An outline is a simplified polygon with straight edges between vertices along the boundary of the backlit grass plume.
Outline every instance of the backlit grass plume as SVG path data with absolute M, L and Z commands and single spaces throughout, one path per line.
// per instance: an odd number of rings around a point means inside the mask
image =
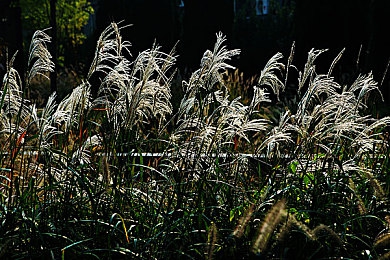
M 40 75 L 45 76 L 43 77 L 48 77 L 47 73 L 53 72 L 54 67 L 54 63 L 51 59 L 52 57 L 50 53 L 47 48 L 47 43 L 49 43 L 52 37 L 48 36 L 44 31 L 39 30 L 34 33 L 29 49 L 28 67 L 29 69 L 27 75 L 27 83 L 28 85 L 35 76 Z
M 142 125 L 148 124 L 155 119 L 160 126 L 172 112 L 172 106 L 170 102 L 171 95 L 170 88 L 173 72 L 170 70 L 176 59 L 173 53 L 167 54 L 160 51 L 160 47 L 155 45 L 150 49 L 142 52 L 133 60 L 129 60 L 129 42 L 122 41 L 117 24 L 112 24 L 102 35 L 99 40 L 94 60 L 89 73 L 91 75 L 97 71 L 101 71 L 105 74 L 98 91 L 98 97 L 93 101 L 92 106 L 97 109 L 104 110 L 109 123 L 117 134 L 120 129 L 125 129 L 142 128 Z
M 201 61 L 201 67 L 192 74 L 189 82 L 183 82 L 183 86 L 185 94 L 182 100 L 177 114 L 176 127 L 171 136 L 171 140 L 179 147 L 181 154 L 187 157 L 192 157 L 199 158 L 199 155 L 210 155 L 211 153 L 228 150 L 235 146 L 240 142 L 245 142 L 250 143 L 251 135 L 267 130 L 268 121 L 256 117 L 257 107 L 261 102 L 269 101 L 265 91 L 259 87 L 255 86 L 255 94 L 249 106 L 244 105 L 240 102 L 240 98 L 231 99 L 222 79 L 222 73 L 227 69 L 232 69 L 233 67 L 226 63 L 233 57 L 239 54 L 240 50 L 228 50 L 223 44 L 225 41 L 225 37 L 219 33 L 213 51 L 207 50 L 204 54 Z M 197 160 L 194 160 L 196 168 Z M 272 67 L 275 63 L 270 63 Z

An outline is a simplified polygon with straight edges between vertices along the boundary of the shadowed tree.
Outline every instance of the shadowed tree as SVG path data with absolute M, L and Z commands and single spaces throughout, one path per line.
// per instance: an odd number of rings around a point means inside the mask
M 17 58 L 14 62 L 13 66 L 18 70 L 23 71 L 23 63 L 21 57 L 23 57 L 22 42 L 21 14 L 21 11 L 17 0 L 0 0 L 0 79 L 2 79 L 6 71 L 7 63 L 7 54 L 8 56 L 8 61 L 17 52 Z
M 215 34 L 219 31 L 227 35 L 227 37 L 231 36 L 232 31 L 234 10 L 233 4 L 233 0 L 216 0 L 212 1 L 204 0 L 185 0 L 184 3 L 185 12 L 184 17 L 184 51 L 186 64 L 191 68 L 195 68 L 199 66 L 199 61 L 204 51 L 211 46 L 215 38 Z
M 52 53 L 54 62 L 58 61 L 57 60 L 57 30 L 56 11 L 56 4 L 57 0 L 50 0 L 50 23 L 52 30 Z M 57 91 L 57 79 L 56 75 L 57 69 L 56 63 L 53 72 L 51 72 L 50 77 L 51 91 L 52 93 Z
M 132 42 L 132 49 L 134 53 L 151 47 L 154 41 L 155 41 L 164 48 L 169 49 L 180 39 L 177 16 L 178 8 L 177 1 L 167 0 L 100 0 L 97 11 L 97 33 L 101 31 L 112 22 L 121 22 L 121 26 L 131 24 L 132 27 L 123 31 L 123 35 Z
M 301 0 L 296 2 L 295 29 L 296 44 L 298 53 L 304 53 L 312 48 L 327 48 L 336 53 L 345 47 L 346 51 L 340 64 L 343 64 L 343 72 L 356 73 L 366 72 L 373 70 L 376 81 L 381 82 L 385 70 L 390 56 L 390 52 L 388 47 L 390 43 L 386 26 L 389 22 L 390 12 L 390 2 L 386 0 L 352 0 L 338 1 L 334 0 L 320 1 Z M 382 90 L 386 101 L 390 102 L 389 89 L 389 80 L 383 82 Z M 302 57 L 301 63 L 305 62 L 305 57 Z

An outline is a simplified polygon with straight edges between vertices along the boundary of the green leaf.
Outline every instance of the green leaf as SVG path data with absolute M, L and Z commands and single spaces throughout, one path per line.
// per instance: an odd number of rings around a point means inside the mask
M 289 171 L 294 174 L 297 172 L 297 168 L 298 162 L 296 161 L 294 161 L 290 163 L 288 167 Z

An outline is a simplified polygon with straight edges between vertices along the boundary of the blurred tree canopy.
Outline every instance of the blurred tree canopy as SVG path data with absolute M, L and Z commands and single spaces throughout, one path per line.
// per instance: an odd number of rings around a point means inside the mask
M 71 63 L 77 55 L 77 47 L 83 43 L 87 37 L 83 31 L 84 26 L 88 23 L 90 16 L 94 11 L 89 0 L 56 0 L 56 12 L 55 12 L 57 28 L 58 54 L 58 61 L 60 64 L 67 63 Z M 20 0 L 22 23 L 23 28 L 27 34 L 32 34 L 35 30 L 49 28 L 50 26 L 50 0 Z M 27 41 L 32 37 L 25 37 Z

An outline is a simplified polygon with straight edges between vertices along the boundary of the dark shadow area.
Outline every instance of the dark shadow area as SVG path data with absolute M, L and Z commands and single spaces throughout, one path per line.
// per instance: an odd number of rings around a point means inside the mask
M 390 56 L 390 42 L 386 28 L 390 15 L 390 2 L 386 0 L 347 0 L 343 1 L 329 0 L 241 0 L 216 0 L 212 1 L 202 0 L 91 0 L 90 2 L 94 10 L 93 18 L 86 26 L 87 38 L 83 45 L 79 47 L 78 55 L 68 59 L 72 63 L 82 63 L 88 65 L 93 58 L 96 42 L 101 32 L 112 22 L 121 22 L 123 26 L 133 24 L 122 31 L 123 39 L 128 40 L 132 43 L 131 51 L 134 57 L 140 52 L 151 47 L 154 42 L 162 46 L 162 51 L 169 52 L 175 45 L 178 56 L 178 67 L 184 74 L 198 68 L 204 50 L 213 48 L 216 38 L 216 33 L 220 31 L 227 36 L 227 48 L 241 48 L 241 56 L 232 61 L 248 78 L 259 73 L 271 56 L 280 51 L 287 58 L 291 47 L 294 41 L 296 45 L 294 64 L 301 69 L 307 58 L 307 53 L 313 48 L 330 50 L 318 59 L 318 68 L 328 69 L 332 61 L 344 47 L 345 51 L 335 69 L 334 76 L 347 83 L 361 73 L 373 72 L 375 79 L 381 86 L 386 102 L 390 102 L 390 93 L 389 76 L 385 74 Z M 13 53 L 17 50 L 22 50 L 22 34 L 22 27 L 19 10 L 23 8 L 22 1 L 10 0 L 0 0 L 0 43 L 3 49 L 8 46 L 8 52 Z M 0 61 L 4 63 L 4 50 Z M 24 39 L 25 46 L 29 39 Z
M 11 6 L 12 0 L 1 0 L 0 3 L 0 79 L 2 79 L 6 71 L 7 62 L 9 62 L 15 54 L 17 52 L 18 57 L 23 57 L 22 36 L 22 26 L 20 18 L 20 7 Z M 15 68 L 20 71 L 23 71 L 24 67 L 23 64 L 22 59 L 16 59 L 14 65 Z

